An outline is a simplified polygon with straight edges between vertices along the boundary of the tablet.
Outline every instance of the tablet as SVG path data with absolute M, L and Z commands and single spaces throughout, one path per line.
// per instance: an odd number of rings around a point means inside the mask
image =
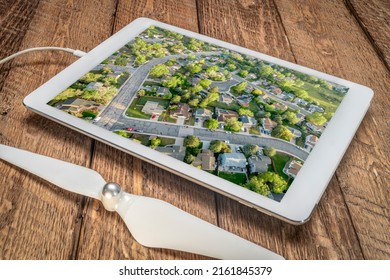
M 146 18 L 139 18 L 102 43 L 26 97 L 23 103 L 33 111 L 96 139 L 256 209 L 294 224 L 301 224 L 308 220 L 329 182 L 368 108 L 373 95 L 372 90 L 364 86 L 222 41 Z

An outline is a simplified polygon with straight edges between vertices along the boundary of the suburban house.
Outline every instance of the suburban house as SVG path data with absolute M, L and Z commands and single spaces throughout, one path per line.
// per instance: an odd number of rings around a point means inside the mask
M 294 101 L 295 104 L 299 104 L 305 106 L 309 105 L 308 104 L 308 102 L 300 98 L 295 98 Z
M 251 100 L 252 100 L 252 96 L 247 95 L 243 95 L 236 98 L 236 99 L 239 104 L 244 107 L 248 107 Z
M 177 119 L 178 117 L 182 117 L 186 119 L 187 120 L 190 118 L 191 114 L 190 110 L 190 106 L 187 104 L 183 103 L 179 103 L 177 106 L 177 109 L 174 110 L 170 112 L 170 117 L 174 119 Z
M 174 145 L 170 146 L 166 146 L 164 147 L 159 146 L 155 148 L 155 150 L 167 155 L 168 155 L 181 161 L 183 161 L 185 156 L 185 149 L 183 146 L 179 145 Z
M 249 73 L 247 76 L 247 78 L 251 79 L 255 79 L 258 77 L 253 73 Z
M 215 170 L 216 166 L 216 162 L 215 159 L 214 154 L 212 151 L 208 150 L 202 150 L 201 153 L 200 152 L 192 163 L 192 165 L 196 167 L 200 166 L 201 169 L 204 170 L 208 171 Z
M 250 128 L 253 126 L 255 126 L 257 123 L 256 119 L 252 117 L 247 116 L 243 115 L 245 116 L 241 116 L 239 119 L 242 123 L 242 127 L 245 128 L 249 129 Z
M 99 89 L 103 87 L 103 83 L 99 82 L 90 82 L 86 87 L 85 89 L 99 90 Z
M 246 169 L 247 161 L 245 156 L 241 153 L 224 153 L 219 155 L 218 159 L 219 165 L 218 170 L 221 171 L 231 172 L 238 173 L 246 173 Z
M 314 132 L 321 133 L 323 132 L 324 128 L 325 127 L 321 127 L 316 125 L 309 122 L 306 122 L 306 126 L 311 130 Z
M 313 135 L 308 135 L 307 137 L 306 135 L 305 142 L 305 149 L 310 152 L 313 149 L 319 138 L 317 136 Z
M 268 167 L 271 163 L 271 159 L 269 157 L 262 155 L 254 155 L 248 158 L 249 170 L 249 171 L 251 174 L 258 173 L 264 173 L 268 171 Z
M 233 99 L 230 95 L 222 94 L 220 97 L 219 101 L 224 103 L 227 104 L 231 104 L 229 103 L 233 102 Z
M 163 96 L 169 92 L 169 89 L 165 87 L 163 87 L 157 86 L 156 89 L 156 94 L 162 96 Z
M 95 102 L 77 98 L 73 97 L 75 98 L 70 98 L 66 100 L 59 104 L 59 109 L 61 110 L 70 112 L 75 113 L 79 112 L 83 110 L 96 108 L 100 110 L 102 107 L 102 105 Z
M 206 120 L 211 119 L 213 114 L 211 110 L 202 108 L 200 108 L 196 110 L 194 114 L 195 118 L 203 118 L 201 119 Z
M 262 123 L 261 130 L 262 133 L 267 135 L 271 135 L 272 130 L 277 126 L 277 123 L 273 121 L 269 118 L 262 118 L 261 123 Z
M 164 110 L 164 108 L 158 103 L 160 102 L 151 101 L 147 101 L 143 107 L 141 111 L 146 114 L 153 115 L 161 115 Z
M 300 137 L 302 136 L 302 132 L 300 130 L 287 126 L 287 129 L 291 131 L 293 134 L 293 138 L 295 141 L 295 139 Z
M 276 94 L 277 95 L 282 93 L 282 90 L 278 87 L 272 87 L 272 93 Z
M 272 104 L 275 106 L 275 109 L 283 112 L 287 110 L 288 107 L 285 105 L 281 103 L 275 102 L 277 103 Z
M 294 160 L 289 160 L 291 161 L 288 161 L 283 169 L 283 172 L 287 175 L 293 178 L 295 178 L 300 170 L 302 166 L 302 163 L 299 162 Z
M 222 109 L 216 108 L 217 120 L 220 122 L 225 122 L 226 120 L 231 118 L 234 117 L 238 118 L 238 116 L 237 112 L 229 110 Z
M 324 111 L 325 110 L 321 107 L 313 104 L 311 104 L 308 109 L 308 111 L 312 113 L 316 112 L 323 113 Z

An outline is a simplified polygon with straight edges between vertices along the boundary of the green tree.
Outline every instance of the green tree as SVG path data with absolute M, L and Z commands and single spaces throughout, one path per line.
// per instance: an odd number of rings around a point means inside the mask
M 264 94 L 264 92 L 259 89 L 255 89 L 250 93 L 253 95 L 258 96 Z
M 209 91 L 211 93 L 219 93 L 219 88 L 215 86 L 216 87 L 212 87 Z
M 217 129 L 219 125 L 219 122 L 215 119 L 210 119 L 206 121 L 205 124 L 208 129 Z
M 283 193 L 286 189 L 287 191 L 287 183 L 281 176 L 276 173 L 268 171 L 268 172 L 258 175 L 258 178 L 263 180 L 271 189 L 274 193 Z
M 201 65 L 200 65 L 196 63 L 191 63 L 186 65 L 186 69 L 193 75 L 202 71 L 202 69 Z
M 241 116 L 245 116 L 243 115 L 247 116 L 252 117 L 254 116 L 254 114 L 249 108 L 241 107 L 238 110 L 238 114 Z
M 182 85 L 183 82 L 181 78 L 177 76 L 172 76 L 163 82 L 163 86 L 166 87 L 171 88 L 173 89 L 178 87 Z
M 184 161 L 185 162 L 189 164 L 190 164 L 194 161 L 196 157 L 193 155 L 189 153 L 188 152 L 185 156 Z
M 239 120 L 235 117 L 233 117 L 226 120 L 226 122 L 225 127 L 224 125 L 225 130 L 236 132 L 239 132 L 242 126 L 242 122 L 238 121 Z
M 208 79 L 203 79 L 199 81 L 199 84 L 205 89 L 206 89 L 211 85 L 212 81 Z
M 197 107 L 199 103 L 199 99 L 195 98 L 196 99 L 192 99 L 188 102 L 188 106 L 189 105 L 193 107 Z
M 195 148 L 199 147 L 199 146 L 201 142 L 199 138 L 193 135 L 188 135 L 184 140 L 183 144 L 185 148 L 186 147 Z
M 307 121 L 308 121 L 315 124 L 320 126 L 324 124 L 327 120 L 322 113 L 316 112 L 315 112 L 310 115 L 306 116 Z
M 268 196 L 270 193 L 270 189 L 263 179 L 261 179 L 256 176 L 254 176 L 245 184 L 243 186 L 248 189 L 255 192 L 260 194 L 264 196 Z
M 139 94 L 137 95 L 141 97 L 144 96 L 146 93 L 144 89 L 139 89 L 141 90 L 138 90 L 137 94 Z
M 206 68 L 206 73 L 210 73 L 214 71 L 214 72 L 218 72 L 219 71 L 219 67 L 215 65 L 211 66 L 210 66 Z
M 249 157 L 256 154 L 256 153 L 259 149 L 259 146 L 252 144 L 245 144 L 242 148 L 242 150 L 246 157 Z
M 274 72 L 273 68 L 270 66 L 264 66 L 260 68 L 259 74 L 263 77 L 267 77 L 273 74 Z
M 275 137 L 288 141 L 292 140 L 293 134 L 288 128 L 284 126 L 279 124 L 279 125 L 275 127 L 272 131 L 271 135 L 274 137 Z
M 273 157 L 276 153 L 276 149 L 273 147 L 265 146 L 267 147 L 264 147 L 263 151 L 264 155 L 268 156 L 269 157 Z
M 308 93 L 304 90 L 301 89 L 297 90 L 294 92 L 296 96 L 303 99 L 308 97 Z
M 140 55 L 136 56 L 135 62 L 137 65 L 141 65 L 146 62 L 146 57 L 143 55 Z
M 177 95 L 174 95 L 171 100 L 171 103 L 176 104 L 178 104 L 181 100 L 181 96 Z
M 246 70 L 242 70 L 237 74 L 240 76 L 244 78 L 247 77 L 248 73 L 248 71 Z
M 157 64 L 159 65 L 154 65 L 149 74 L 152 77 L 159 78 L 169 73 L 169 70 L 167 66 L 163 64 Z
M 195 94 L 198 93 L 203 90 L 203 87 L 200 85 L 196 85 L 192 87 L 190 87 L 190 89 L 191 93 Z
M 229 71 L 234 71 L 236 69 L 236 65 L 232 63 L 231 63 L 227 65 L 226 69 Z
M 244 91 L 247 85 L 247 82 L 244 81 L 234 86 L 233 88 L 236 92 L 240 92 Z
M 190 54 L 186 57 L 190 60 L 195 60 L 196 56 L 195 58 L 195 54 Z
M 220 140 L 214 140 L 210 142 L 210 144 L 209 148 L 212 152 L 217 153 L 230 153 L 231 151 L 231 150 L 230 146 L 226 143 Z
M 297 124 L 300 120 L 294 112 L 288 111 L 284 114 L 284 117 L 289 123 L 293 125 Z
M 154 149 L 160 145 L 161 143 L 161 139 L 157 137 L 153 138 L 150 142 L 150 146 L 153 150 Z

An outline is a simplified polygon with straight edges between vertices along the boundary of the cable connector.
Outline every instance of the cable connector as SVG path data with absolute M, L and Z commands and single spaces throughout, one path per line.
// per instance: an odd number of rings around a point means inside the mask
M 1 60 L 0 59 L 0 64 L 2 64 L 22 54 L 35 51 L 53 51 L 51 50 L 59 51 L 63 51 L 71 53 L 76 56 L 79 57 L 81 57 L 85 55 L 86 53 L 80 50 L 75 50 L 70 48 L 54 47 L 34 47 L 36 48 L 31 48 L 20 51 L 5 58 Z

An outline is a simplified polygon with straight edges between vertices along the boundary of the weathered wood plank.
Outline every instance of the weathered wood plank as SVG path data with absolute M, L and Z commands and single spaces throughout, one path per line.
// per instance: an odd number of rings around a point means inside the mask
M 102 173 L 105 178 L 119 183 L 127 192 L 161 199 L 174 205 L 205 220 L 216 223 L 216 218 L 214 194 L 206 189 L 152 165 L 100 143 L 96 143 L 93 162 L 93 168 Z M 78 258 L 83 259 L 185 259 L 198 259 L 204 257 L 176 251 L 157 249 L 149 249 L 138 244 L 132 237 L 124 223 L 117 214 L 109 213 L 102 208 L 101 204 L 94 202 L 87 210 L 85 216 L 85 223 L 83 227 Z M 191 30 L 197 31 L 196 8 L 195 1 L 188 0 L 179 2 L 173 1 L 119 1 L 115 21 L 115 32 L 135 19 L 142 16 L 152 18 Z
M 389 107 L 388 90 L 390 86 L 390 75 L 365 35 L 342 1 L 285 1 L 275 0 L 285 27 L 298 63 L 371 87 L 374 91 L 375 95 L 369 111 L 336 172 L 338 180 L 356 231 L 363 253 L 364 258 L 373 259 L 390 258 L 390 237 L 387 232 L 390 225 L 389 197 L 390 163 L 388 157 L 390 151 L 389 142 L 390 132 L 388 108 Z M 339 240 L 341 245 L 346 240 Z M 339 227 L 346 227 L 340 223 Z
M 36 11 L 39 1 L 14 1 L 13 3 L 2 1 L 0 3 L 0 24 L 1 28 L 0 57 L 3 58 L 8 56 L 18 51 L 30 23 Z M 10 63 L 0 65 L 0 91 L 1 91 L 10 69 L 11 63 Z M 0 116 L 7 114 L 8 110 L 10 109 L 6 99 L 0 103 Z
M 355 16 L 359 23 L 361 27 L 365 32 L 369 38 L 374 47 L 386 66 L 390 72 L 390 46 L 389 42 L 390 34 L 390 2 L 386 0 L 361 1 L 353 0 L 344 0 L 353 15 Z
M 59 189 L 1 161 L 0 163 L 0 259 L 65 259 L 72 258 L 78 242 L 82 197 Z M 67 54 L 46 52 L 42 53 L 27 54 L 12 61 L 12 66 L 0 92 L 1 106 L 6 106 L 0 117 L 1 130 L 0 142 L 86 166 L 90 164 L 91 139 L 26 110 L 22 103 L 22 98 L 76 59 Z M 26 6 L 26 0 L 14 3 L 3 4 L 12 8 L 1 22 L 1 49 L 7 49 L 7 44 L 15 37 L 15 46 L 11 45 L 13 50 L 39 46 L 51 45 L 79 48 L 86 50 L 91 48 L 110 35 L 111 27 L 102 23 L 112 23 L 112 12 L 115 7 L 111 1 L 100 1 L 95 5 L 70 1 L 40 1 L 38 6 L 34 5 Z M 97 29 L 91 32 L 89 28 L 91 23 L 85 18 L 99 18 Z M 14 18 L 15 26 L 9 25 L 7 19 Z
M 337 259 L 362 258 L 361 251 L 337 180 L 333 178 L 328 190 L 320 205 L 313 215 L 312 221 L 302 226 L 292 226 L 245 207 L 229 199 L 219 196 L 218 205 L 220 226 L 237 233 L 254 242 L 267 247 L 280 253 L 289 259 Z M 273 1 L 236 1 L 228 5 L 223 5 L 221 1 L 200 1 L 198 7 L 199 8 L 201 32 L 208 35 L 290 61 L 295 62 L 297 54 L 290 44 L 291 39 L 285 31 L 285 27 L 280 19 L 278 10 Z M 302 46 L 306 45 L 306 41 L 301 41 Z

